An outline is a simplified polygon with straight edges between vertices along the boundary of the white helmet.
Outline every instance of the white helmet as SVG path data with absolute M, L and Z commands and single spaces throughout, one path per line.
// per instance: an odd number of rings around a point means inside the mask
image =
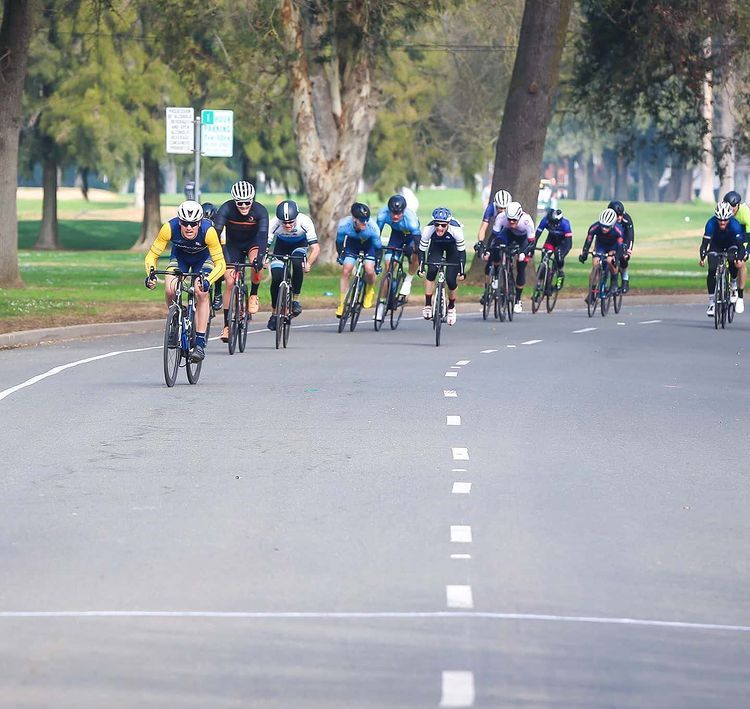
M 506 213 L 506 217 L 510 220 L 516 220 L 520 219 L 523 214 L 523 208 L 519 202 L 510 202 L 507 206 Z
M 599 224 L 604 227 L 612 227 L 616 223 L 617 219 L 617 214 L 614 209 L 608 208 L 603 210 L 599 216 L 598 221 Z
M 723 201 L 716 204 L 715 212 L 714 212 L 717 219 L 724 221 L 725 220 L 729 220 L 733 215 L 733 211 L 732 205 L 728 202 Z
M 504 209 L 508 207 L 512 200 L 512 196 L 508 191 L 504 190 L 498 190 L 494 196 L 494 206 L 499 209 Z
M 255 194 L 255 189 L 251 183 L 246 181 L 237 181 L 231 188 L 231 195 L 234 201 L 253 201 Z
M 180 220 L 188 222 L 200 222 L 203 218 L 204 212 L 201 204 L 196 201 L 189 200 L 181 203 L 178 207 L 177 212 L 177 216 Z

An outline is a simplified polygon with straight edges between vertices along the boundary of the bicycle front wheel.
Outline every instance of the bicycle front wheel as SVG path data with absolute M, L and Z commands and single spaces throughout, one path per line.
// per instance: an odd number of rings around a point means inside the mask
M 346 294 L 344 300 L 344 305 L 341 316 L 339 320 L 338 329 L 339 333 L 343 332 L 350 315 L 351 315 L 358 281 L 358 277 L 351 280 Z
M 595 314 L 600 291 L 601 269 L 597 268 L 590 286 L 587 299 L 587 306 L 588 316 L 591 317 Z
M 513 321 L 514 316 L 515 294 L 515 282 L 511 271 L 512 267 L 510 262 L 506 267 L 507 289 L 506 310 L 509 321 Z
M 441 326 L 443 318 L 443 311 L 444 285 L 441 281 L 437 286 L 433 303 L 433 317 L 435 336 L 435 342 L 436 346 L 440 346 Z
M 280 349 L 283 339 L 286 314 L 286 305 L 288 290 L 288 284 L 282 280 L 279 286 L 275 311 L 276 322 L 275 339 L 275 349 Z
M 562 282 L 558 288 L 557 284 L 557 280 L 559 276 L 559 271 L 553 268 L 550 278 L 549 292 L 546 298 L 546 309 L 548 313 L 552 312 L 556 304 L 560 290 L 562 289 Z
M 189 383 L 193 385 L 197 383 L 199 379 L 203 361 L 193 362 L 191 360 L 190 354 L 195 346 L 195 332 L 194 325 L 191 329 L 190 344 L 189 351 L 186 357 L 186 372 Z
M 610 308 L 614 278 L 611 272 L 607 271 L 603 281 L 600 299 L 600 309 L 602 317 L 606 316 Z
M 547 264 L 543 259 L 537 271 L 535 285 L 532 294 L 531 302 L 532 306 L 532 313 L 537 313 L 544 297 L 546 288 L 548 271 Z
M 352 309 L 350 321 L 350 331 L 353 332 L 357 325 L 363 307 L 364 295 L 366 287 L 364 279 L 360 277 L 356 282 L 357 288 L 352 305 Z
M 491 283 L 486 283 L 484 288 L 484 292 L 482 300 L 482 311 L 483 319 L 486 320 L 490 311 L 491 303 L 494 299 L 492 297 L 492 290 Z
M 506 321 L 507 314 L 507 305 L 509 294 L 508 289 L 507 274 L 504 268 L 501 268 L 498 272 L 498 287 L 495 291 L 495 304 L 494 302 L 495 316 L 502 322 Z
M 385 319 L 385 316 L 390 304 L 392 280 L 392 272 L 386 272 L 381 280 L 375 309 L 374 322 L 374 328 L 376 332 L 380 330 Z
M 235 283 L 230 299 L 228 314 L 229 335 L 228 342 L 228 350 L 230 355 L 234 354 L 237 345 L 239 325 L 240 297 L 240 289 Z
M 289 285 L 287 284 L 284 312 L 283 325 L 283 347 L 287 348 L 291 328 L 292 316 L 292 294 Z
M 172 304 L 169 308 L 165 326 L 163 358 L 164 372 L 165 382 L 168 387 L 173 387 L 176 381 L 178 371 L 182 355 L 182 350 L 180 346 L 180 315 L 179 308 L 176 304 Z
M 615 277 L 614 275 L 613 281 L 614 281 L 616 290 L 612 298 L 613 302 L 614 311 L 616 314 L 620 312 L 622 304 L 623 294 L 623 283 L 622 274 L 619 270 Z
M 245 352 L 249 326 L 249 313 L 248 309 L 249 305 L 249 295 L 246 286 L 243 285 L 241 298 L 240 301 L 241 306 L 239 311 L 238 326 L 238 347 L 240 352 Z

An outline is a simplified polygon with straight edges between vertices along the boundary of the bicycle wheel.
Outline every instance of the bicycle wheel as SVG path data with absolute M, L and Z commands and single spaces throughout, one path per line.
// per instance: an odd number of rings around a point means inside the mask
M 547 283 L 548 271 L 548 267 L 546 261 L 543 259 L 538 267 L 536 275 L 536 280 L 531 299 L 532 313 L 537 313 L 544 297 Z
M 506 267 L 507 281 L 507 291 L 508 295 L 506 301 L 506 310 L 509 322 L 513 321 L 515 300 L 515 283 L 512 272 L 512 261 L 509 261 Z
M 179 341 L 180 328 L 179 315 L 179 309 L 176 304 L 172 304 L 169 308 L 165 326 L 164 340 L 163 359 L 165 382 L 168 387 L 173 387 L 176 381 L 182 354 L 182 352 Z M 173 347 L 168 346 L 170 339 L 177 344 Z
M 498 272 L 498 287 L 495 293 L 495 312 L 496 316 L 501 322 L 505 321 L 507 314 L 507 303 L 509 296 L 507 277 L 504 267 L 501 267 Z
M 593 280 L 590 286 L 587 301 L 587 311 L 589 317 L 593 317 L 597 309 L 597 303 L 600 292 L 601 269 L 597 268 L 594 274 Z
M 443 294 L 444 285 L 442 282 L 438 282 L 433 301 L 433 322 L 435 334 L 435 342 L 436 346 L 440 346 L 441 328 L 443 318 L 442 315 L 444 292 Z
M 392 273 L 390 270 L 386 272 L 381 280 L 376 303 L 374 319 L 374 328 L 376 332 L 380 330 L 385 319 L 386 313 L 389 308 L 391 300 L 391 290 L 393 279 Z
M 720 267 L 717 270 L 717 277 L 714 295 L 714 323 L 715 329 L 718 329 L 721 322 L 721 308 L 723 288 L 723 274 Z
M 276 322 L 275 339 L 275 347 L 277 350 L 281 347 L 283 339 L 286 314 L 286 305 L 288 290 L 288 285 L 286 281 L 282 280 L 279 286 L 275 311 Z
M 493 290 L 490 283 L 486 283 L 484 287 L 484 291 L 482 299 L 482 311 L 483 319 L 486 320 L 488 316 L 490 309 L 490 305 L 491 301 L 494 302 L 493 294 Z
M 238 333 L 240 302 L 240 290 L 236 283 L 230 298 L 228 314 L 229 335 L 228 342 L 228 350 L 230 355 L 234 354 L 237 345 Z
M 622 274 L 618 269 L 618 273 L 615 275 L 614 280 L 616 287 L 616 292 L 612 297 L 614 309 L 614 313 L 619 313 L 622 305 L 623 295 L 623 283 Z
M 291 328 L 292 316 L 292 296 L 291 289 L 287 283 L 287 290 L 285 302 L 283 324 L 283 347 L 286 348 L 288 343 Z
M 186 365 L 185 365 L 187 377 L 190 384 L 193 385 L 197 383 L 199 378 L 202 367 L 202 360 L 197 362 L 191 362 L 190 354 L 195 346 L 195 335 L 194 322 L 190 335 L 189 351 L 186 356 Z
M 729 323 L 732 323 L 735 313 L 736 304 L 731 301 L 732 290 L 731 285 L 729 282 L 729 273 L 725 271 L 725 282 L 726 304 L 726 318 Z
M 546 297 L 546 307 L 547 313 L 551 313 L 556 305 L 559 293 L 562 289 L 563 284 L 561 281 L 559 288 L 557 285 L 557 280 L 559 276 L 559 272 L 557 268 L 553 268 L 550 277 L 549 291 Z
M 249 314 L 248 310 L 249 304 L 249 295 L 246 287 L 243 283 L 241 302 L 241 307 L 239 311 L 238 324 L 238 347 L 240 352 L 244 352 L 246 345 L 249 326 Z
M 612 288 L 613 276 L 609 270 L 607 270 L 600 292 L 600 309 L 602 317 L 606 316 L 610 307 L 612 296 Z
M 363 305 L 364 295 L 366 286 L 363 278 L 358 277 L 356 281 L 357 288 L 352 305 L 352 309 L 350 321 L 350 331 L 353 332 L 357 326 Z

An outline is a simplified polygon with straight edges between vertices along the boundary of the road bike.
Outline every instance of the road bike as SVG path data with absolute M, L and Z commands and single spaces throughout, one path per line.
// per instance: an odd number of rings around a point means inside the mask
M 380 330 L 386 317 L 390 313 L 390 326 L 393 331 L 397 328 L 403 314 L 403 310 L 407 300 L 407 296 L 402 295 L 401 291 L 406 275 L 403 265 L 404 249 L 397 247 L 386 247 L 385 251 L 391 253 L 388 266 L 381 280 L 375 309 L 374 322 L 375 332 Z
M 619 268 L 614 274 L 610 269 L 608 259 L 611 255 L 615 260 L 618 257 L 612 252 L 598 256 L 599 260 L 598 266 L 595 270 L 586 300 L 588 316 L 593 317 L 598 307 L 603 317 L 607 315 L 614 295 L 617 291 L 619 284 L 617 276 L 619 272 Z
M 291 328 L 291 322 L 294 316 L 292 310 L 293 297 L 292 286 L 292 262 L 297 261 L 300 268 L 305 268 L 307 255 L 303 252 L 284 255 L 270 254 L 269 259 L 283 262 L 282 278 L 279 287 L 274 314 L 276 319 L 275 340 L 276 349 L 287 347 Z
M 552 313 L 564 283 L 564 276 L 558 266 L 558 262 L 554 250 L 542 248 L 538 249 L 543 252 L 539 266 L 536 272 L 536 279 L 531 298 L 532 313 L 536 313 L 540 308 L 542 300 L 546 299 L 546 313 Z
M 714 294 L 714 321 L 715 329 L 725 328 L 727 320 L 730 324 L 733 320 L 735 312 L 735 305 L 731 299 L 731 291 L 730 274 L 728 264 L 728 253 L 725 251 L 715 252 L 713 251 L 708 253 L 709 259 L 718 259 L 716 271 L 716 284 Z
M 250 318 L 248 310 L 249 295 L 245 279 L 245 270 L 251 264 L 243 263 L 226 263 L 227 269 L 232 268 L 235 272 L 235 280 L 229 300 L 228 318 L 229 336 L 227 341 L 229 354 L 233 355 L 238 346 L 240 352 L 244 352 L 246 344 Z
M 510 246 L 504 245 L 500 245 L 500 266 L 497 298 L 495 302 L 495 309 L 496 315 L 502 322 L 506 314 L 509 321 L 513 321 L 514 313 L 516 282 L 513 270 L 513 264 L 515 257 L 520 255 L 520 245 L 514 242 Z
M 342 333 L 348 320 L 350 321 L 350 331 L 354 331 L 358 322 L 363 306 L 366 284 L 364 276 L 364 267 L 365 253 L 361 250 L 356 259 L 354 267 L 351 275 L 348 289 L 345 297 L 343 310 L 338 325 L 338 332 Z
M 500 288 L 500 284 L 503 278 L 501 264 L 490 263 L 489 273 L 489 280 L 485 285 L 483 295 L 481 299 L 483 320 L 488 319 L 490 311 L 494 312 L 494 318 L 504 321 L 506 317 L 506 308 L 505 304 L 506 290 Z M 477 258 L 482 258 L 484 253 L 492 251 L 483 245 L 476 247 L 477 254 Z
M 177 277 L 175 295 L 169 307 L 166 321 L 163 346 L 163 365 L 165 381 L 168 387 L 174 387 L 180 366 L 184 366 L 189 384 L 196 384 L 199 378 L 203 361 L 192 362 L 191 357 L 195 344 L 195 280 L 203 277 L 202 273 L 184 273 L 178 270 L 155 271 L 151 274 Z M 187 303 L 183 302 L 186 297 Z
M 445 272 L 447 267 L 451 266 L 455 266 L 460 268 L 460 264 L 446 262 L 443 256 L 440 261 L 426 262 L 423 266 L 438 266 L 436 277 L 436 286 L 432 302 L 432 321 L 435 338 L 435 345 L 439 347 L 441 339 L 441 330 L 442 324 L 446 322 L 447 318 L 448 305 L 446 275 Z

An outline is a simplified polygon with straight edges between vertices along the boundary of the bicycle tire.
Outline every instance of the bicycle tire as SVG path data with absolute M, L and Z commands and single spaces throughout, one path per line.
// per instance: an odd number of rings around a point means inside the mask
M 193 362 L 191 360 L 190 354 L 195 346 L 195 330 L 193 326 L 191 331 L 189 347 L 189 351 L 186 356 L 186 364 L 185 366 L 188 382 L 192 385 L 196 384 L 199 379 L 203 361 Z
M 546 307 L 547 313 L 551 313 L 554 309 L 555 306 L 564 281 L 561 284 L 559 288 L 556 286 L 559 271 L 555 266 L 552 270 L 550 278 L 550 291 L 546 297 Z
M 735 314 L 735 310 L 736 306 L 731 299 L 732 292 L 731 283 L 729 283 L 729 275 L 725 270 L 725 292 L 727 293 L 726 300 L 726 315 L 728 323 L 732 323 Z
M 283 341 L 283 337 L 284 323 L 286 315 L 285 313 L 288 288 L 286 281 L 282 280 L 279 286 L 277 297 L 277 301 L 275 309 L 276 324 L 275 337 L 275 349 L 280 349 Z
M 179 315 L 179 308 L 176 304 L 172 304 L 169 308 L 165 324 L 163 360 L 165 381 L 166 385 L 171 388 L 175 384 L 182 356 L 182 351 L 179 340 L 179 332 L 180 328 Z M 177 346 L 169 348 L 168 344 L 171 334 L 174 333 L 174 338 L 177 342 Z
M 506 301 L 506 310 L 509 322 L 512 322 L 514 317 L 515 293 L 515 283 L 512 272 L 512 260 L 510 260 L 506 266 L 507 282 L 507 289 L 508 295 Z
M 250 320 L 248 311 L 249 305 L 249 295 L 246 287 L 243 283 L 241 303 L 242 301 L 242 305 L 239 316 L 238 323 L 238 348 L 241 353 L 245 351 Z
M 490 283 L 485 283 L 482 306 L 482 312 L 483 320 L 487 320 L 490 308 L 490 301 L 493 301 L 494 305 L 494 299 L 492 295 L 493 291 Z
M 507 301 L 509 296 L 508 291 L 507 275 L 503 266 L 498 270 L 498 289 L 496 290 L 495 301 L 495 306 L 498 319 L 502 322 L 506 321 L 507 311 Z
M 227 342 L 229 355 L 233 355 L 236 349 L 238 336 L 238 322 L 239 300 L 239 289 L 236 283 L 232 290 L 229 306 L 228 315 L 229 336 Z
M 286 304 L 284 309 L 285 313 L 283 323 L 283 347 L 287 348 L 291 328 L 292 316 L 292 296 L 290 284 L 287 284 Z
M 724 330 L 726 326 L 727 313 L 729 300 L 730 300 L 728 284 L 728 275 L 725 269 L 721 278 L 722 285 L 721 310 L 721 326 Z
M 600 311 L 603 318 L 607 315 L 610 308 L 612 296 L 612 283 L 613 277 L 611 273 L 608 269 L 604 282 L 604 288 L 600 300 Z
M 392 330 L 395 330 L 398 326 L 402 317 L 405 305 L 407 301 L 407 296 L 403 296 L 400 292 L 406 277 L 405 271 L 401 267 L 399 276 L 396 281 L 395 298 L 396 298 L 395 302 L 390 310 L 390 326 Z
M 622 274 L 618 269 L 618 272 L 614 278 L 616 286 L 616 292 L 612 298 L 614 310 L 616 314 L 620 312 L 622 306 L 623 294 L 623 283 Z
M 546 286 L 547 288 L 548 267 L 545 259 L 542 259 L 536 273 L 536 280 L 531 299 L 532 309 L 533 314 L 537 313 L 545 296 Z
M 597 309 L 597 302 L 599 298 L 601 274 L 601 269 L 597 268 L 590 286 L 589 289 L 587 304 L 588 317 L 593 317 Z
M 389 309 L 392 283 L 392 273 L 390 269 L 384 275 L 381 281 L 375 308 L 375 312 L 373 320 L 374 324 L 374 328 L 376 332 L 380 330 L 385 319 L 386 314 Z M 377 317 L 380 313 L 381 317 Z
M 344 300 L 344 305 L 338 326 L 338 331 L 340 334 L 344 330 L 352 309 L 352 303 L 354 295 L 354 290 L 356 286 L 357 278 L 356 277 L 350 281 Z
M 714 326 L 718 331 L 721 321 L 721 309 L 723 285 L 722 286 L 723 276 L 723 270 L 720 266 L 717 270 L 717 278 L 714 293 Z
M 352 306 L 352 311 L 350 319 L 350 331 L 354 332 L 358 323 L 361 313 L 363 307 L 364 295 L 366 289 L 366 285 L 363 278 L 359 277 L 357 280 L 357 289 Z
M 444 296 L 443 293 L 444 284 L 438 282 L 433 303 L 433 317 L 435 336 L 435 341 L 436 347 L 440 345 L 442 318 L 442 300 Z

